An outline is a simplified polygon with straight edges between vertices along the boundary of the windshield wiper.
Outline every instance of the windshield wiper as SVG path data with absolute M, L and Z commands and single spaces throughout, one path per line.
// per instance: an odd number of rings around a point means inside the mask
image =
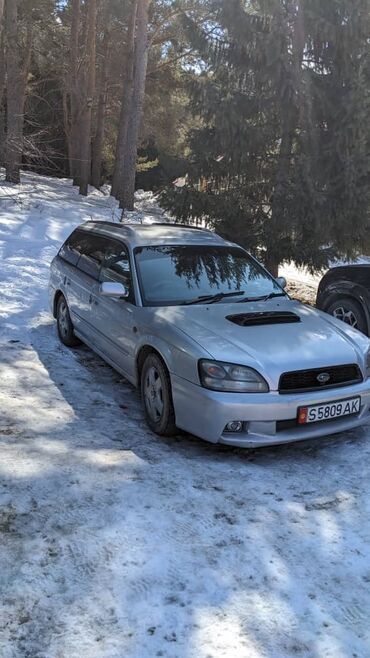
M 222 299 L 234 296 L 241 296 L 245 294 L 245 291 L 236 291 L 228 293 L 218 293 L 213 295 L 209 295 L 201 296 L 193 300 L 190 300 L 183 302 L 183 305 L 191 305 L 203 303 L 216 303 L 222 300 Z
M 270 294 L 263 296 L 252 298 L 244 298 L 238 301 L 237 303 L 251 302 L 266 301 L 278 297 L 286 297 L 286 293 L 270 293 Z

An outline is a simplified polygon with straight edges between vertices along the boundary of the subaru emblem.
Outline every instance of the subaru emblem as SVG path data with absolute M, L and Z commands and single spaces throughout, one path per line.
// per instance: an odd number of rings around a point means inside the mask
M 329 382 L 331 377 L 329 373 L 323 372 L 325 373 L 320 373 L 317 377 L 317 381 L 321 384 L 325 384 Z

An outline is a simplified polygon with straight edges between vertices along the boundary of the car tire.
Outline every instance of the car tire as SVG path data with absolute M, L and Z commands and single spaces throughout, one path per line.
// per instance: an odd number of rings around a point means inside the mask
M 350 298 L 339 298 L 331 303 L 326 310 L 326 312 L 365 334 L 369 333 L 368 332 L 367 324 L 365 315 L 360 303 Z
M 177 433 L 172 396 L 171 384 L 169 374 L 166 367 L 160 357 L 153 353 L 147 356 L 144 363 L 141 374 L 141 394 L 146 420 L 149 427 L 157 434 L 161 436 L 172 436 Z
M 56 315 L 58 336 L 62 343 L 68 347 L 74 347 L 78 346 L 81 342 L 75 335 L 73 325 L 71 320 L 67 302 L 64 296 L 60 294 L 57 304 Z

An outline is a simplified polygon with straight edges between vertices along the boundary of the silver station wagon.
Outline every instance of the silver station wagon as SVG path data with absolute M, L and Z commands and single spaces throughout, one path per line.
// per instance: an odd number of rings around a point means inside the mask
M 354 428 L 370 420 L 370 342 L 367 337 L 329 315 L 291 299 L 284 290 L 284 280 L 275 280 L 248 252 L 209 231 L 169 224 L 135 225 L 90 221 L 78 227 L 66 241 L 51 264 L 50 303 L 61 341 L 69 347 L 83 341 L 133 384 L 140 387 L 145 415 L 150 428 L 159 435 L 173 435 L 179 428 L 211 442 L 251 447 L 279 444 L 323 436 Z

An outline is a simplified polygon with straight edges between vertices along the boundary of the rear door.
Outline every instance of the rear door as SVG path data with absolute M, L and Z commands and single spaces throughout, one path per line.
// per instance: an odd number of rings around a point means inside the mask
M 130 257 L 128 249 L 124 243 L 113 239 L 106 242 L 104 257 L 99 277 L 99 282 L 119 282 L 129 289 L 130 293 L 127 299 L 103 297 L 97 288 L 93 296 L 93 324 L 99 335 L 99 342 L 101 349 L 110 361 L 126 374 L 129 380 L 135 380 L 135 363 L 134 359 L 135 347 L 135 313 L 136 309 L 132 278 Z
M 104 255 L 106 239 L 92 232 L 77 230 L 63 246 L 59 254 L 65 261 L 65 270 L 64 285 L 68 304 L 76 331 L 89 340 L 94 339 L 95 333 L 92 318 L 92 295 L 99 289 L 99 277 Z

